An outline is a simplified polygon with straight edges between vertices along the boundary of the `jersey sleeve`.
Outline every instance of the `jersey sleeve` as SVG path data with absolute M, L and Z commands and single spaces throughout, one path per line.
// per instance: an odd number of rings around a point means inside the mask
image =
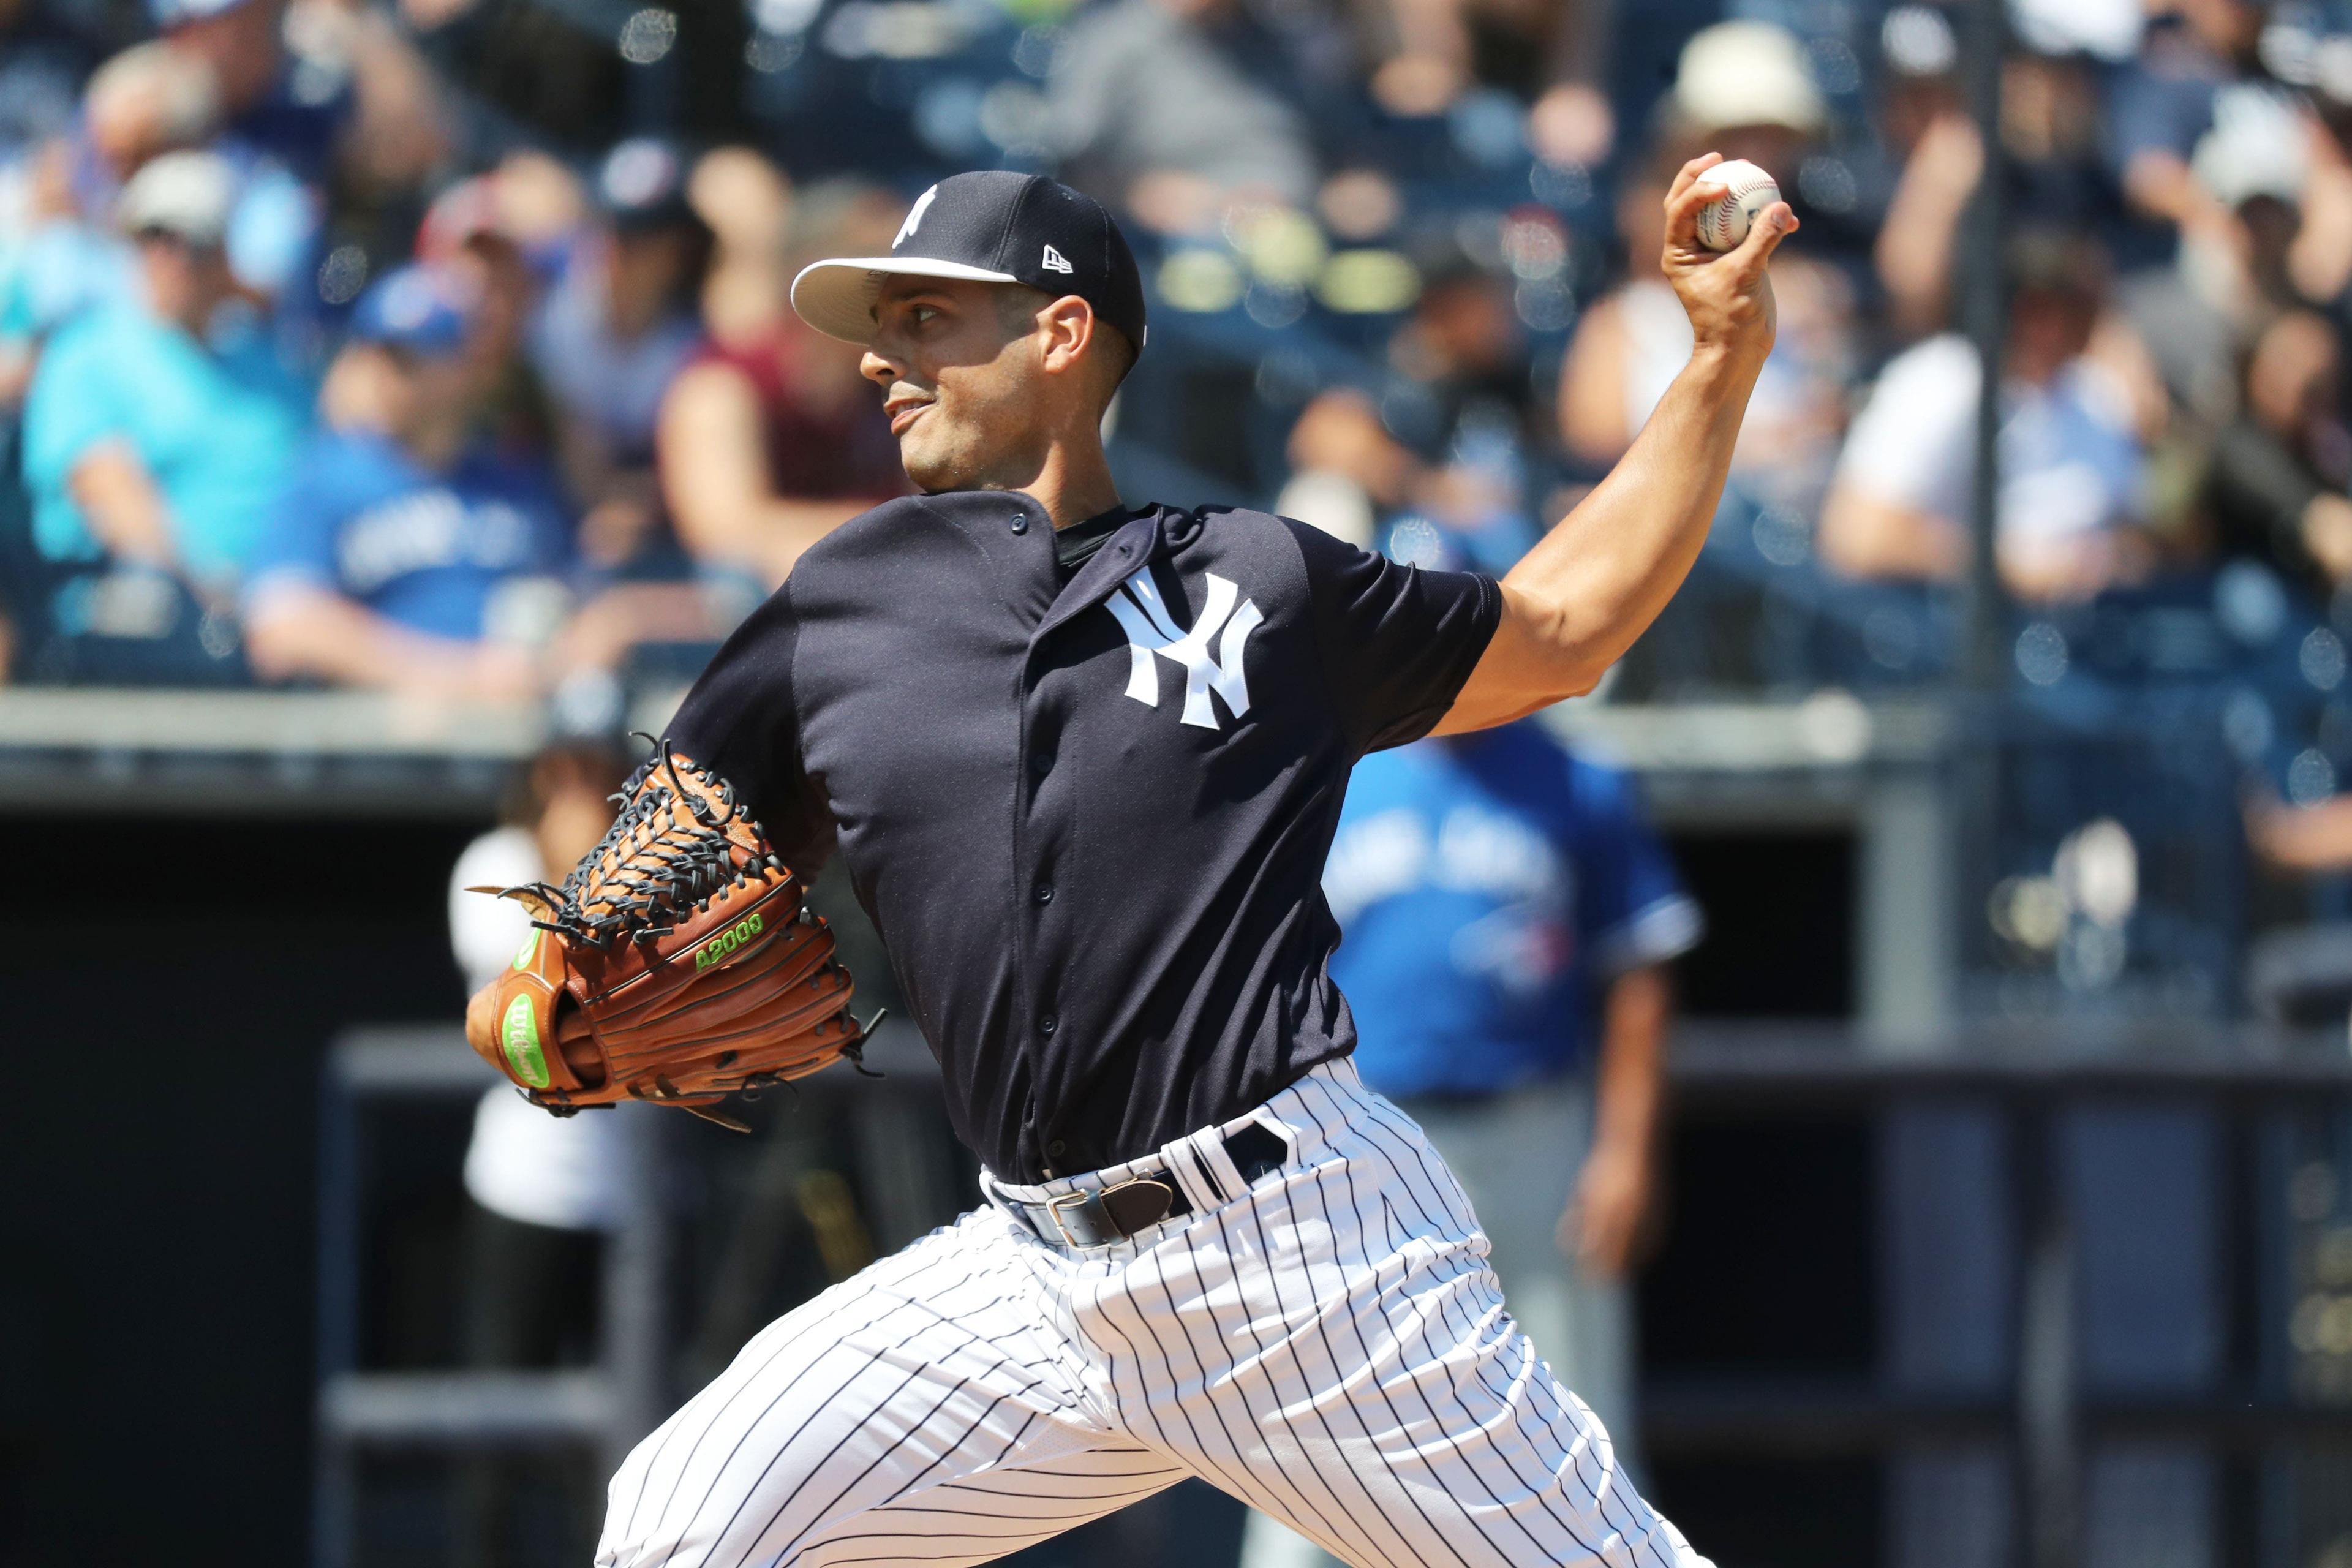
M 1483 654 L 1500 620 L 1501 596 L 1495 580 L 1479 573 L 1430 571 L 1402 564 L 1332 537 L 1307 524 L 1284 520 L 1301 549 L 1325 679 L 1354 752 L 1359 754 L 1403 744 L 1425 735 L 1444 717 Z
M 1579 942 L 1594 979 L 1604 983 L 1633 969 L 1667 961 L 1696 946 L 1705 931 L 1702 912 L 1682 886 L 1669 853 L 1641 808 L 1631 781 L 1620 771 L 1578 759 L 1571 763 L 1573 813 L 1570 854 L 1577 876 L 1576 917 Z
M 666 744 L 730 784 L 788 866 L 806 879 L 829 854 L 834 844 L 831 814 L 802 766 L 792 672 L 798 631 L 786 584 L 751 615 L 730 637 L 691 689 L 667 728 Z

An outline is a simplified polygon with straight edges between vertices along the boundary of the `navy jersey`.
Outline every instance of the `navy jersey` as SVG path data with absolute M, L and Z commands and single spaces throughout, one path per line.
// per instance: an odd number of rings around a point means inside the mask
M 1025 1183 L 1120 1162 L 1249 1109 L 1354 1044 L 1353 1022 L 1327 969 L 1338 935 L 1319 885 L 1351 765 L 1367 752 L 1421 737 L 1445 713 L 1498 624 L 1500 594 L 1488 577 L 1404 567 L 1288 521 L 1244 510 L 1139 510 L 1071 576 L 1058 570 L 1050 520 L 1022 493 L 961 492 L 891 501 L 845 524 L 803 555 L 787 584 L 725 646 L 673 721 L 671 744 L 734 783 L 790 862 L 803 864 L 832 831 L 944 1075 L 950 1115 L 961 1136 L 1002 1178 Z

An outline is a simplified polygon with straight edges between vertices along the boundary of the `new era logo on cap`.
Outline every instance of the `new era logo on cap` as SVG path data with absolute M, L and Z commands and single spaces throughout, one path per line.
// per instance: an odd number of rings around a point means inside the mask
M 1074 294 L 1087 300 L 1101 321 L 1119 330 L 1139 351 L 1145 341 L 1145 305 L 1138 265 L 1115 221 L 1098 202 L 1044 176 L 993 171 L 959 174 L 931 186 L 917 199 L 893 241 L 890 256 L 824 260 L 804 268 L 793 284 L 792 300 L 797 313 L 824 333 L 853 342 L 870 343 L 875 331 L 874 307 L 885 280 L 893 275 L 1024 284 L 1057 297 Z

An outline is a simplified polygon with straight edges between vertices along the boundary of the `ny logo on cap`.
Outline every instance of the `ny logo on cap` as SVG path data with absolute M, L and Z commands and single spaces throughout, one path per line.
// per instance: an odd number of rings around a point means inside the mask
M 1044 247 L 1042 264 L 1045 268 L 1067 275 L 1074 273 L 1074 268 L 1055 247 L 1049 244 Z
M 1244 659 L 1248 638 L 1264 619 L 1253 600 L 1241 598 L 1236 584 L 1214 574 L 1206 574 L 1207 599 L 1192 629 L 1181 632 L 1147 566 L 1131 574 L 1106 604 L 1129 639 L 1131 666 L 1125 696 L 1156 709 L 1160 701 L 1160 685 L 1154 655 L 1167 658 L 1185 672 L 1185 692 L 1181 723 L 1222 730 L 1209 697 L 1213 689 L 1236 721 L 1247 714 L 1250 705 Z M 1218 645 L 1213 658 L 1209 649 L 1213 637 Z
M 935 184 L 920 195 L 910 209 L 892 242 L 891 247 L 894 252 L 915 234 L 929 206 L 936 197 L 938 187 Z

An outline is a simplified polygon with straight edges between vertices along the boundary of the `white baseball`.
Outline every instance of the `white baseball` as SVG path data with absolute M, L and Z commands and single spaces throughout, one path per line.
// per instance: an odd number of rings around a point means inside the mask
M 1722 195 L 1701 208 L 1697 219 L 1698 239 L 1707 249 L 1720 252 L 1734 249 L 1746 239 L 1754 218 L 1782 198 L 1773 177 L 1759 165 L 1745 160 L 1733 160 L 1715 166 L 1697 176 L 1700 186 L 1721 186 Z

